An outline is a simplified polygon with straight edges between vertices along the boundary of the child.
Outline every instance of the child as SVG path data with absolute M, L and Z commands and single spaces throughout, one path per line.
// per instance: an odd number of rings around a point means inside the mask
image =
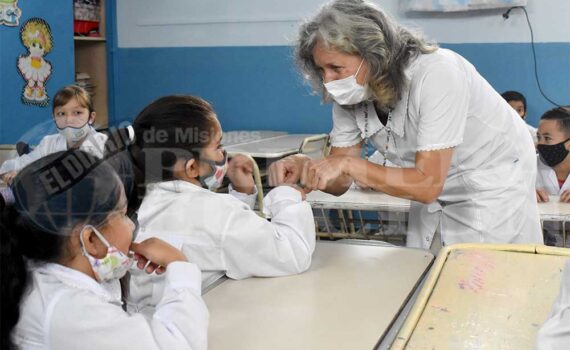
M 58 91 L 54 98 L 52 111 L 55 123 L 59 131 L 59 134 L 45 136 L 37 147 L 30 153 L 21 156 L 15 159 L 5 161 L 0 168 L 0 175 L 5 182 L 10 183 L 12 178 L 16 175 L 19 170 L 34 161 L 49 154 L 59 151 L 64 151 L 70 148 L 78 148 L 101 158 L 103 155 L 103 147 L 107 139 L 106 135 L 95 131 L 92 125 L 95 119 L 95 114 L 90 96 L 83 88 L 75 85 L 70 85 Z
M 271 221 L 261 218 L 251 208 L 255 200 L 256 193 L 251 172 L 244 163 L 230 165 L 229 179 L 236 187 L 230 185 L 229 194 L 216 193 L 212 191 L 220 185 L 226 171 L 227 156 L 221 144 L 222 129 L 210 104 L 200 98 L 191 96 L 169 96 L 158 99 L 145 108 L 134 120 L 135 142 L 131 147 L 131 154 L 136 167 L 145 177 L 146 193 L 141 193 L 143 199 L 138 214 L 140 229 L 137 240 L 153 236 L 163 239 L 181 249 L 190 261 L 196 263 L 202 271 L 205 284 L 217 275 L 225 273 L 230 278 L 241 279 L 253 276 L 281 276 L 300 273 L 309 268 L 315 244 L 315 226 L 311 208 L 303 199 L 304 193 L 298 188 L 290 186 L 279 186 L 267 194 L 262 208 Z M 133 278 L 141 288 L 151 288 L 145 275 L 142 279 Z M 141 291 L 142 295 L 150 296 L 152 291 Z
M 537 134 L 538 138 L 537 150 L 539 154 L 536 186 L 537 198 L 538 202 L 548 202 L 550 195 L 560 196 L 560 202 L 570 202 L 570 181 L 568 177 L 570 174 L 570 157 L 568 157 L 570 146 L 570 108 L 566 107 L 559 107 L 547 111 L 541 118 Z M 561 230 L 559 223 L 546 223 L 544 227 L 547 238 L 550 237 L 549 243 L 553 243 L 552 239 L 554 231 Z
M 1 221 L 2 315 L 0 348 L 5 349 L 40 349 L 206 349 L 208 311 L 200 296 L 200 273 L 196 266 L 187 262 L 183 254 L 171 246 L 157 239 L 145 240 L 138 244 L 132 243 L 134 224 L 125 214 L 126 198 L 120 180 L 111 167 L 88 153 L 78 150 L 70 150 L 49 155 L 27 166 L 14 178 L 15 205 L 4 209 Z M 129 249 L 136 254 L 138 268 L 145 268 L 147 273 L 165 273 L 165 291 L 151 320 L 147 321 L 142 315 L 131 315 L 121 309 L 121 300 L 103 287 L 103 283 L 117 283 L 133 262 Z
M 507 102 L 519 115 L 525 121 L 527 114 L 527 105 L 526 98 L 520 93 L 516 91 L 506 91 L 501 95 Z M 537 129 L 527 123 L 526 125 L 532 137 L 535 144 L 537 143 L 537 134 L 536 136 Z

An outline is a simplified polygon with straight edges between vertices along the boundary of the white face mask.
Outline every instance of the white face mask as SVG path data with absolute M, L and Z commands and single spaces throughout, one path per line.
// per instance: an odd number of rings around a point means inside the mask
M 224 160 L 217 162 L 205 159 L 199 160 L 210 165 L 212 169 L 211 173 L 208 176 L 199 178 L 200 183 L 205 187 L 212 191 L 216 190 L 221 186 L 228 167 L 227 162 L 228 159 L 226 151 L 224 149 Z
M 68 126 L 64 128 L 58 128 L 59 133 L 64 136 L 68 144 L 73 144 L 77 143 L 86 137 L 91 129 L 91 126 L 88 122 L 81 127 L 74 127 Z
M 80 234 L 81 249 L 84 256 L 87 257 L 90 263 L 96 279 L 100 282 L 110 282 L 122 278 L 132 266 L 134 262 L 133 256 L 127 256 L 117 248 L 111 245 L 96 228 L 90 225 L 86 225 L 82 230 Z M 101 259 L 96 258 L 88 254 L 85 248 L 83 238 L 83 231 L 87 228 L 91 228 L 98 237 L 108 248 L 107 255 Z
M 356 78 L 362 66 L 364 60 L 363 58 L 355 74 L 346 78 L 332 81 L 324 84 L 325 88 L 335 101 L 341 105 L 350 105 L 359 103 L 369 98 L 370 94 L 368 87 L 358 84 Z

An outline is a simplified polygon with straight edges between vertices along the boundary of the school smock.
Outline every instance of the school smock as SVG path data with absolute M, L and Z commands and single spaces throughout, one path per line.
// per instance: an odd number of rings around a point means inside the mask
M 560 196 L 564 192 L 570 190 L 570 177 L 567 177 L 561 188 L 559 185 L 555 171 L 543 162 L 539 156 L 537 156 L 537 166 L 538 170 L 537 172 L 536 189 L 542 189 L 552 196 Z M 548 238 L 546 243 L 550 245 L 562 245 L 558 238 L 561 237 L 562 231 L 562 222 L 558 221 L 543 221 L 543 230 Z M 566 228 L 567 230 L 570 224 L 566 223 Z M 548 199 L 552 201 L 554 199 Z
M 560 350 L 567 349 L 570 343 L 570 261 L 567 261 L 562 275 L 560 291 L 558 296 L 554 303 L 551 311 L 547 319 L 538 332 L 535 347 L 536 350 Z
M 254 212 L 250 206 L 229 194 L 216 193 L 186 181 L 177 180 L 147 185 L 147 191 L 138 212 L 139 230 L 136 241 L 142 241 L 150 237 L 157 237 L 180 249 L 190 261 L 196 264 L 202 271 L 202 278 L 205 285 L 211 282 L 213 276 L 224 274 L 233 279 L 241 279 L 253 276 L 281 276 L 302 273 L 310 267 L 312 254 L 315 247 L 315 228 L 312 209 L 297 190 L 289 186 L 279 186 L 268 193 L 263 202 L 263 211 L 271 220 L 264 219 Z M 132 274 L 131 294 L 138 304 L 154 304 L 157 297 L 161 295 L 159 282 L 160 276 L 150 276 L 142 272 Z
M 30 288 L 22 301 L 20 318 L 13 333 L 13 340 L 20 350 L 37 349 L 91 349 L 95 350 L 108 349 L 207 349 L 207 328 L 209 315 L 205 304 L 201 297 L 201 283 L 200 272 L 194 264 L 183 262 L 173 262 L 168 267 L 164 275 L 165 286 L 162 297 L 157 304 L 155 313 L 148 320 L 142 314 L 129 314 L 122 309 L 120 300 L 92 278 L 76 270 L 57 264 L 49 263 L 33 269 L 31 275 Z
M 0 175 L 12 171 L 18 171 L 34 161 L 53 153 L 61 151 L 66 151 L 68 148 L 65 136 L 58 134 L 46 135 L 35 148 L 29 153 L 13 159 L 6 160 L 0 167 Z M 79 147 L 79 149 L 89 153 L 99 158 L 102 158 L 104 153 L 104 146 L 108 138 L 105 134 L 97 132 L 94 128 L 90 128 L 89 134 Z
M 389 161 L 402 168 L 414 168 L 416 152 L 454 148 L 449 170 L 442 192 L 436 201 L 426 205 L 412 201 L 407 241 L 409 246 L 428 249 L 438 225 L 444 245 L 467 242 L 510 243 L 543 243 L 535 194 L 536 161 L 533 143 L 523 120 L 477 72 L 473 66 L 458 54 L 446 49 L 438 49 L 434 53 L 421 55 L 412 61 L 405 72 L 410 83 L 391 113 L 391 119 L 385 127 L 378 118 L 372 100 L 349 106 L 333 105 L 333 128 L 330 135 L 332 147 L 348 147 L 358 144 L 367 136 L 375 147 Z M 365 120 L 365 108 L 368 113 L 368 126 Z M 387 150 L 388 129 L 391 133 Z
M 537 157 L 537 172 L 536 189 L 544 189 L 549 195 L 560 196 L 564 192 L 570 190 L 570 177 L 566 178 L 564 184 L 560 188 L 558 181 L 555 171 L 550 167 L 543 162 L 540 157 Z

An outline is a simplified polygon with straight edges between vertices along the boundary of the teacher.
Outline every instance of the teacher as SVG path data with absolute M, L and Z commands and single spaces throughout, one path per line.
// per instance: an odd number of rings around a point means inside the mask
M 407 242 L 409 246 L 428 249 L 435 245 L 466 242 L 505 243 L 543 243 L 535 194 L 536 157 L 532 140 L 522 120 L 516 113 L 467 60 L 452 51 L 429 44 L 419 35 L 399 25 L 371 2 L 360 0 L 338 0 L 325 5 L 314 17 L 301 26 L 296 49 L 296 58 L 302 74 L 323 97 L 325 101 L 333 101 L 333 128 L 330 134 L 332 149 L 329 156 L 317 162 L 302 155 L 290 156 L 272 164 L 269 170 L 269 185 L 299 182 L 309 190 L 319 190 L 338 195 L 344 193 L 355 181 L 387 194 L 412 200 Z M 384 164 L 370 163 L 367 158 L 369 144 L 384 155 Z M 364 147 L 365 160 L 361 156 Z

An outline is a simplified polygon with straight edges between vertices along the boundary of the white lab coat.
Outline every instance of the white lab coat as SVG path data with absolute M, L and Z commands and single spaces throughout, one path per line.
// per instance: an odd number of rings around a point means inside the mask
M 555 171 L 550 167 L 542 162 L 541 158 L 537 156 L 537 172 L 536 189 L 544 189 L 550 195 L 556 196 L 560 196 L 564 192 L 570 190 L 570 177 L 567 178 L 561 188 L 558 181 Z
M 392 112 L 391 122 L 385 127 L 378 118 L 373 103 L 369 101 L 350 106 L 333 105 L 333 129 L 330 134 L 332 147 L 347 147 L 357 144 L 368 136 L 378 151 L 382 152 L 388 161 L 402 168 L 414 168 L 416 152 L 454 148 L 448 175 L 439 198 L 431 204 L 412 203 L 407 241 L 409 246 L 429 249 L 436 229 L 440 228 L 443 245 L 466 242 L 511 243 L 543 243 L 535 194 L 536 162 L 533 143 L 523 120 L 479 74 L 470 63 L 450 50 L 439 49 L 434 53 L 421 55 L 405 70 L 410 83 Z M 388 127 L 392 131 L 387 150 Z M 365 121 L 365 108 L 368 113 L 368 128 Z
M 561 280 L 560 292 L 545 323 L 541 327 L 538 332 L 535 348 L 537 350 L 567 350 L 570 346 L 570 260 L 567 260 L 565 266 Z
M 19 171 L 26 166 L 34 161 L 53 153 L 61 151 L 66 151 L 68 148 L 66 140 L 64 136 L 60 134 L 46 135 L 35 148 L 29 153 L 13 159 L 6 160 L 0 167 L 0 175 L 12 171 Z M 98 132 L 91 128 L 89 134 L 80 146 L 79 149 L 89 153 L 97 157 L 102 158 L 104 153 L 104 146 L 107 139 L 107 135 Z
M 529 124 L 525 123 L 526 126 L 532 138 L 534 143 L 536 143 L 538 142 L 537 135 L 537 128 L 536 128 Z
M 174 262 L 169 265 L 164 276 L 165 286 L 162 298 L 156 306 L 156 311 L 150 320 L 139 314 L 130 314 L 122 310 L 120 300 L 92 278 L 78 271 L 56 264 L 49 263 L 33 270 L 30 290 L 23 300 L 20 318 L 13 334 L 14 341 L 21 350 L 42 349 L 91 349 L 95 350 L 108 349 L 207 349 L 207 339 L 208 311 L 200 295 L 201 287 L 200 271 L 194 264 L 183 262 Z
M 214 276 L 223 273 L 234 279 L 241 279 L 253 276 L 282 276 L 304 272 L 310 267 L 311 257 L 315 247 L 315 227 L 313 215 L 310 205 L 304 201 L 298 191 L 288 186 L 280 186 L 269 192 L 264 199 L 264 211 L 271 221 L 262 218 L 252 211 L 250 206 L 228 194 L 215 193 L 189 182 L 177 180 L 148 185 L 146 194 L 138 212 L 139 230 L 137 242 L 153 236 L 163 239 L 181 250 L 191 262 L 195 263 L 202 270 L 203 284 L 209 284 Z M 143 273 L 137 273 L 132 276 L 131 296 L 140 304 L 154 304 L 157 297 L 161 294 L 159 284 L 155 285 L 154 290 L 149 289 L 149 278 L 157 282 L 161 277 L 151 277 Z M 151 298 L 149 303 L 144 302 L 146 298 Z
M 559 196 L 564 192 L 570 190 L 570 176 L 565 181 L 561 188 L 558 181 L 555 171 L 550 167 L 542 162 L 541 158 L 537 156 L 537 166 L 538 170 L 537 172 L 536 189 L 543 189 L 551 196 Z M 557 238 L 562 237 L 562 223 L 558 221 L 545 221 L 543 224 L 543 230 L 545 231 L 545 235 L 549 238 L 547 243 L 554 245 L 562 245 L 562 240 Z M 566 229 L 568 230 L 570 225 L 566 224 Z

